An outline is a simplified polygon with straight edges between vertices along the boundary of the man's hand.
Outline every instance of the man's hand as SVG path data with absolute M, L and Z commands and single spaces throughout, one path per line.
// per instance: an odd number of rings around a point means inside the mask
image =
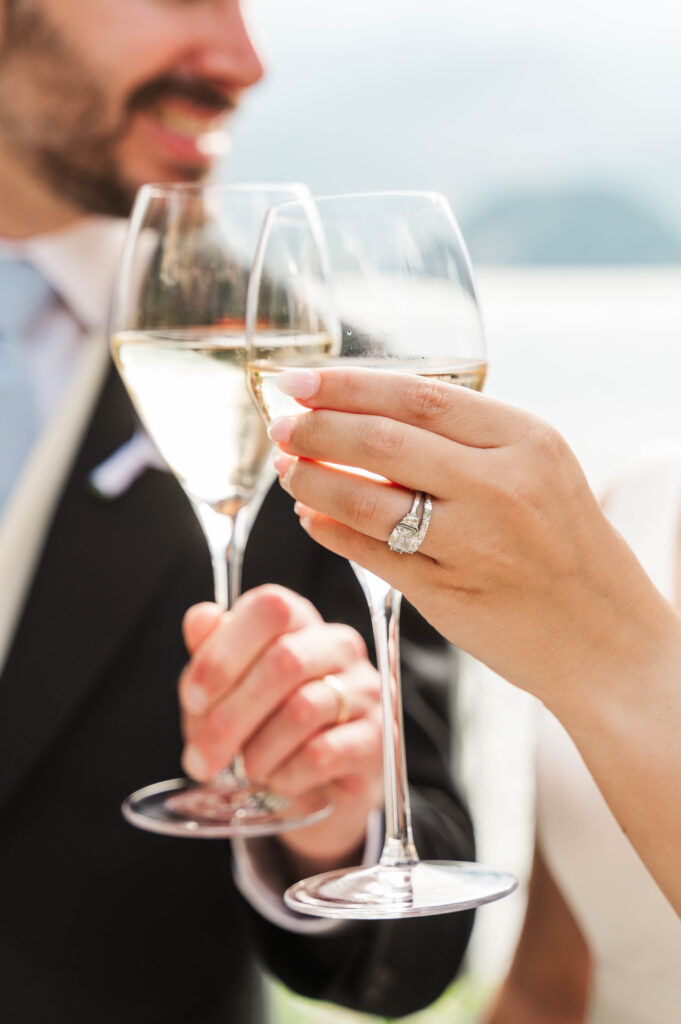
M 179 694 L 186 744 L 183 756 L 184 771 L 199 781 L 208 781 L 241 751 L 249 777 L 283 795 L 293 796 L 323 787 L 335 808 L 332 816 L 313 826 L 284 834 L 280 840 L 287 850 L 293 872 L 303 874 L 358 862 L 370 811 L 381 804 L 381 722 L 379 681 L 361 637 L 349 626 L 325 623 L 313 606 L 301 596 L 278 586 L 267 585 L 245 593 L 225 614 L 214 604 L 200 604 L 188 610 L 184 622 L 184 634 L 191 658 L 180 679 Z M 328 674 L 336 677 L 344 690 L 345 702 L 324 679 Z

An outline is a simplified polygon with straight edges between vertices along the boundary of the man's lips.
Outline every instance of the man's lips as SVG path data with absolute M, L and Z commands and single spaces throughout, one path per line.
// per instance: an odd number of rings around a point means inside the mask
M 184 101 L 173 101 L 151 105 L 146 111 L 140 111 L 140 116 L 152 134 L 155 142 L 167 155 L 185 164 L 204 166 L 209 163 L 218 148 L 216 135 L 223 135 L 220 131 L 227 113 L 233 108 L 229 107 L 218 111 L 213 107 L 208 108 Z
M 210 130 L 214 130 L 226 114 L 226 108 L 217 111 L 213 108 L 209 109 L 185 102 L 174 102 L 157 105 L 150 111 L 151 115 L 156 117 L 164 127 L 171 131 L 189 138 L 196 138 Z

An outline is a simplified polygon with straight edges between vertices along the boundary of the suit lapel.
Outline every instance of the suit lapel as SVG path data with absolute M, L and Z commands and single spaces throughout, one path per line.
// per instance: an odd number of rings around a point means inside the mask
M 134 415 L 115 369 L 111 367 L 90 425 L 61 498 L 0 683 L 0 806 L 5 803 L 62 735 L 72 715 L 84 704 L 97 680 L 115 654 L 125 634 L 132 629 L 173 564 L 178 531 L 198 529 L 193 513 L 174 479 L 167 472 L 147 471 L 124 495 L 112 502 L 99 501 L 86 486 L 89 472 L 129 438 L 134 428 Z

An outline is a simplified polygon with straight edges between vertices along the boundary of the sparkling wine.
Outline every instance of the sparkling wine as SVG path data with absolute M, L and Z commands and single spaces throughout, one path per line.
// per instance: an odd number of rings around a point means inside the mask
M 303 410 L 295 400 L 283 394 L 276 386 L 277 376 L 286 370 L 297 368 L 305 369 L 324 368 L 336 365 L 346 369 L 354 365 L 367 369 L 372 368 L 371 359 L 324 358 L 322 353 L 307 352 L 289 349 L 285 358 L 283 347 L 278 353 L 273 349 L 273 355 L 263 353 L 258 360 L 249 362 L 246 366 L 250 390 L 268 422 L 280 416 L 298 414 Z M 382 361 L 375 367 L 396 372 L 415 373 L 419 376 L 481 391 L 486 377 L 487 365 L 483 362 L 460 362 L 434 364 L 426 369 L 414 370 L 414 364 L 393 363 Z
M 435 369 L 421 372 L 417 375 L 431 379 L 468 388 L 479 392 L 483 388 L 487 371 L 487 363 L 481 363 L 469 364 L 463 363 L 457 366 L 451 366 L 446 369 Z
M 267 464 L 271 446 L 261 418 L 248 393 L 244 372 L 246 348 L 244 333 L 230 333 L 228 329 L 197 329 L 141 332 L 129 331 L 116 335 L 112 342 L 114 357 L 139 416 L 167 462 L 189 494 L 219 511 L 229 511 L 230 503 L 248 500 L 254 493 L 261 473 Z

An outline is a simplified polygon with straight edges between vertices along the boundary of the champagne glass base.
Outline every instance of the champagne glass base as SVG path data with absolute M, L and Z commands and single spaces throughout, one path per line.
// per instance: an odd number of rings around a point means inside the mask
M 323 793 L 318 791 L 293 798 L 280 796 L 252 783 L 245 785 L 219 783 L 199 784 L 183 777 L 154 784 L 136 791 L 123 802 L 121 810 L 127 821 L 138 828 L 165 835 L 200 838 L 227 838 L 233 836 L 264 836 L 310 825 L 327 817 L 333 809 Z
M 289 909 L 315 916 L 344 919 L 388 919 L 426 916 L 469 909 L 498 899 L 511 893 L 517 886 L 517 879 L 510 874 L 492 869 L 481 864 L 449 861 L 419 861 L 412 864 L 396 866 L 375 865 L 369 868 L 343 869 L 324 873 L 298 882 L 286 891 L 284 898 Z

